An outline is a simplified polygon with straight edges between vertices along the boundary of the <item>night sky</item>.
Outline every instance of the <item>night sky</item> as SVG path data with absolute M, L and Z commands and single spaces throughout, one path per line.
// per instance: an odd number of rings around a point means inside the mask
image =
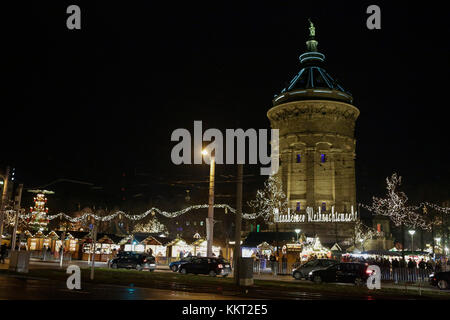
M 275 1 L 265 4 L 257 1 L 227 2 L 143 2 L 31 1 L 2 9 L 2 47 L 6 56 L 1 59 L 1 73 L 6 83 L 2 89 L 2 138 L 0 166 L 10 165 L 16 168 L 17 181 L 24 183 L 26 188 L 42 186 L 61 178 L 90 182 L 102 190 L 97 195 L 112 205 L 119 197 L 123 184 L 146 199 L 161 193 L 166 198 L 183 195 L 186 188 L 201 202 L 207 200 L 208 165 L 176 166 L 170 162 L 171 132 L 178 127 L 193 130 L 193 120 L 203 120 L 204 128 L 270 128 L 266 115 L 274 98 L 301 68 L 297 57 L 305 51 L 309 16 L 315 24 L 319 51 L 326 55 L 326 70 L 354 96 L 354 104 L 361 112 L 356 128 L 357 148 L 356 169 L 358 201 L 369 202 L 372 196 L 384 194 L 385 178 L 395 172 L 404 177 L 403 185 L 412 202 L 450 200 L 448 185 L 450 177 L 448 139 L 449 36 L 449 13 L 431 1 L 419 4 L 401 1 L 380 2 L 356 1 Z M 219 200 L 234 205 L 234 166 L 217 166 L 217 191 Z M 247 201 L 264 180 L 258 173 L 260 167 L 247 165 L 245 190 Z M 82 30 L 67 30 L 66 25 L 66 7 L 77 3 L 82 9 Z M 381 8 L 381 30 L 367 30 L 366 7 L 377 3 Z

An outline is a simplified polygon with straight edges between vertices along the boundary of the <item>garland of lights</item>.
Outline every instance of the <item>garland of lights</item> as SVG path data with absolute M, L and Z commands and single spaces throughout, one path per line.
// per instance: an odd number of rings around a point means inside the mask
M 117 211 L 110 215 L 102 217 L 93 213 L 86 212 L 80 217 L 73 218 L 68 215 L 64 213 L 60 213 L 53 215 L 48 215 L 46 219 L 51 220 L 58 218 L 63 218 L 73 223 L 79 222 L 91 217 L 98 221 L 104 222 L 106 221 L 110 221 L 118 216 L 121 218 L 122 216 L 134 221 L 142 220 L 150 214 L 156 212 L 168 218 L 175 218 L 179 216 L 192 210 L 207 208 L 210 206 L 207 203 L 202 205 L 194 205 L 178 211 L 171 212 L 163 211 L 159 209 L 154 207 L 139 215 L 135 215 L 127 214 L 122 211 Z M 214 208 L 222 208 L 236 214 L 236 209 L 233 208 L 226 204 L 214 204 Z M 261 214 L 242 214 L 243 219 L 255 219 Z M 22 219 L 26 219 L 30 218 L 31 214 L 23 214 L 20 216 Z
M 379 198 L 373 197 L 373 203 L 371 207 L 361 203 L 358 205 L 364 208 L 375 214 L 389 216 L 396 226 L 404 224 L 410 227 L 426 229 L 430 229 L 434 221 L 427 222 L 422 215 L 414 212 L 422 208 L 425 215 L 427 212 L 426 208 L 429 207 L 443 213 L 450 214 L 450 207 L 443 207 L 427 202 L 423 202 L 418 206 L 406 206 L 405 204 L 408 199 L 404 193 L 395 190 L 401 183 L 401 178 L 394 173 L 391 178 L 386 178 L 388 194 L 387 198 Z M 261 216 L 269 223 L 273 221 L 273 209 L 276 208 L 281 212 L 286 211 L 288 206 L 286 197 L 282 190 L 280 180 L 271 176 L 264 184 L 265 188 L 262 190 L 258 190 L 256 199 L 247 203 L 252 207 L 256 209 L 257 213 L 248 214 L 243 212 L 242 217 L 245 219 L 252 220 Z M 117 217 L 122 217 L 135 221 L 142 220 L 150 214 L 154 215 L 155 212 L 169 218 L 175 218 L 192 210 L 208 208 L 208 204 L 194 205 L 177 211 L 171 212 L 164 211 L 154 207 L 138 215 L 134 215 L 128 214 L 122 211 L 117 211 L 107 216 L 100 216 L 93 213 L 86 212 L 80 217 L 73 218 L 64 213 L 60 213 L 53 215 L 47 215 L 46 219 L 50 221 L 57 218 L 63 218 L 73 223 L 79 222 L 91 217 L 98 221 L 104 222 L 109 221 Z M 214 204 L 213 208 L 221 208 L 236 214 L 236 209 L 226 204 Z M 5 210 L 7 221 L 13 224 L 15 210 Z M 21 214 L 20 218 L 25 220 L 29 219 L 33 216 L 33 212 L 26 214 Z

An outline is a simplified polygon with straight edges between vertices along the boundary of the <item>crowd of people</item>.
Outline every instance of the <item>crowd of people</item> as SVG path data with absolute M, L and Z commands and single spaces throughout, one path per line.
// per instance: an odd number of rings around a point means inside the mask
M 433 259 L 428 259 L 426 262 L 423 258 L 417 263 L 414 259 L 396 258 L 389 259 L 381 257 L 369 258 L 360 257 L 352 256 L 345 256 L 340 260 L 343 262 L 360 262 L 367 263 L 371 265 L 376 265 L 380 267 L 380 269 L 387 269 L 392 270 L 400 268 L 416 269 L 432 271 L 438 272 L 445 269 L 444 264 L 441 260 L 434 261 Z

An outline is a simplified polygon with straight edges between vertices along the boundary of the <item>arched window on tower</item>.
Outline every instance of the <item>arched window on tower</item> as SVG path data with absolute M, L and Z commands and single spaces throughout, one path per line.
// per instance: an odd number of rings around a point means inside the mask
M 325 163 L 326 161 L 326 154 L 321 154 L 321 163 Z
M 322 202 L 321 210 L 324 211 L 326 211 L 326 202 Z

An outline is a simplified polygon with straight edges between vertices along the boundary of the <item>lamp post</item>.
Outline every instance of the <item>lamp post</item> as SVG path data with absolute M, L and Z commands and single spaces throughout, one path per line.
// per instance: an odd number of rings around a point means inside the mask
M 299 234 L 301 230 L 299 229 L 295 229 L 294 231 L 296 232 L 297 238 L 297 244 L 299 241 Z
M 413 255 L 414 250 L 413 243 L 413 239 L 415 232 L 415 230 L 410 230 L 408 231 L 411 236 L 411 251 Z
M 10 172 L 10 168 L 9 165 L 6 169 L 6 173 L 4 176 L 0 175 L 3 180 L 3 190 L 1 198 L 0 209 L 0 244 L 2 238 L 3 232 L 3 228 L 4 212 L 7 205 L 8 188 Z
M 441 239 L 440 237 L 436 237 L 434 240 L 437 242 L 437 246 L 440 247 L 440 243 Z
M 207 225 L 207 257 L 211 257 L 212 255 L 213 230 L 214 228 L 214 189 L 215 167 L 215 157 L 213 152 L 211 152 L 210 159 L 210 167 L 209 190 L 208 210 Z M 203 150 L 202 153 L 203 157 L 209 153 L 205 150 Z

